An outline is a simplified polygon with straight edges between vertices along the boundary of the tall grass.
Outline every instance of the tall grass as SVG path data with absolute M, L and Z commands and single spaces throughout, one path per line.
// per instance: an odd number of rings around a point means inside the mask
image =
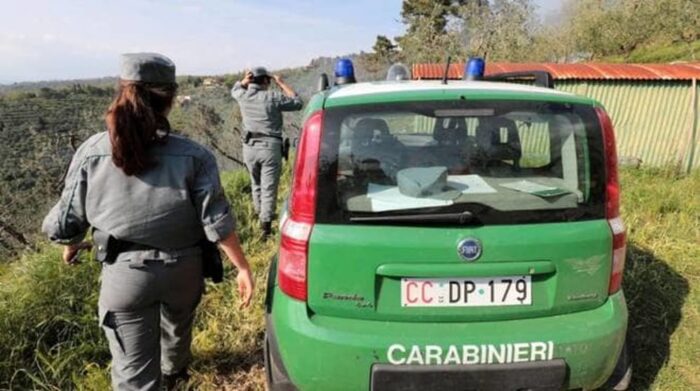
M 83 390 L 104 390 L 109 388 L 109 352 L 97 320 L 97 304 L 100 266 L 86 254 L 81 265 L 67 268 L 60 260 L 60 249 L 48 243 L 40 243 L 37 252 L 26 253 L 19 260 L 4 264 L 0 272 L 0 389 Z M 263 388 L 262 366 L 263 304 L 268 262 L 273 253 L 274 243 L 260 240 L 260 232 L 250 200 L 250 181 L 244 171 L 222 173 L 222 182 L 237 220 L 237 230 L 254 271 L 257 281 L 255 302 L 251 309 L 239 311 L 233 270 L 227 265 L 227 279 L 221 284 L 208 284 L 207 291 L 200 306 L 194 334 L 194 344 L 193 383 L 203 390 L 231 387 L 238 390 Z M 288 170 L 284 170 L 283 183 L 287 183 Z M 286 191 L 286 186 L 282 185 L 281 192 Z
M 97 326 L 98 265 L 89 261 L 77 267 L 68 268 L 61 263 L 59 249 L 47 244 L 41 244 L 39 252 L 26 254 L 7 268 L 0 278 L 0 388 L 21 389 L 33 388 L 48 390 L 61 390 L 81 380 L 81 369 L 93 362 L 106 362 L 110 357 L 101 337 L 101 331 Z
M 634 390 L 700 390 L 700 376 L 695 368 L 700 351 L 700 171 L 688 177 L 675 175 L 672 170 L 623 170 L 623 213 L 629 230 L 627 266 L 624 285 L 630 311 L 629 339 L 635 362 Z M 60 261 L 60 250 L 43 242 L 36 253 L 27 253 L 20 259 L 0 269 L 0 389 L 81 390 L 104 390 L 109 388 L 109 354 L 101 331 L 97 325 L 96 307 L 99 265 L 86 259 L 80 266 L 66 267 Z M 238 311 L 234 272 L 228 267 L 225 283 L 207 286 L 207 292 L 200 307 L 194 334 L 194 356 L 192 385 L 201 390 L 264 390 L 264 380 L 262 363 L 263 305 L 267 268 L 275 247 L 275 243 L 262 241 L 250 201 L 250 185 L 245 172 L 223 173 L 222 180 L 238 220 L 238 232 L 257 278 L 256 297 L 253 309 Z M 282 184 L 289 183 L 287 169 Z
M 679 176 L 673 169 L 647 169 L 623 172 L 623 214 L 628 230 L 628 245 L 627 262 L 623 284 L 630 311 L 629 339 L 635 368 L 633 390 L 700 390 L 700 373 L 697 369 L 697 361 L 700 356 L 700 170 L 689 176 Z

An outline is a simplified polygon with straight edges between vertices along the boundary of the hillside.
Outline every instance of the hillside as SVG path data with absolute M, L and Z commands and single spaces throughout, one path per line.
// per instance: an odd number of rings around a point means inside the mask
M 35 241 L 41 218 L 58 196 L 62 187 L 62 178 L 76 147 L 91 135 L 104 129 L 103 115 L 114 93 L 115 78 L 31 83 L 0 87 L 0 189 L 0 225 L 5 228 L 0 230 L 0 262 Z M 222 170 L 241 168 L 240 115 L 228 92 L 241 73 L 216 76 L 182 76 L 178 78 L 179 100 L 169 117 L 173 129 L 207 146 L 214 151 Z M 319 75 L 323 72 L 332 73 L 335 58 L 317 58 L 305 67 L 278 70 L 303 98 L 308 99 L 315 91 Z M 286 132 L 293 138 L 299 131 L 299 113 L 286 114 Z M 378 73 L 367 72 L 360 62 L 356 61 L 358 79 L 367 80 L 378 77 Z

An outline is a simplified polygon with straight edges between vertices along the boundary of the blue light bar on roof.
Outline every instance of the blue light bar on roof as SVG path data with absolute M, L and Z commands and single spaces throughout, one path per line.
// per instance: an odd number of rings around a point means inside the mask
M 354 68 L 353 64 L 351 60 L 346 58 L 342 58 L 336 63 L 335 70 L 335 74 L 336 82 L 335 80 L 336 85 L 340 85 L 344 84 L 355 83 L 356 81 L 354 73 Z
M 464 80 L 482 80 L 484 76 L 485 67 L 485 63 L 483 59 L 478 57 L 471 57 L 465 66 L 464 73 Z

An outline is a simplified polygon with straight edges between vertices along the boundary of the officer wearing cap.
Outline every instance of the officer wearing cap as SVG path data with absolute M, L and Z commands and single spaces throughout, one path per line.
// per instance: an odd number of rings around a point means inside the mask
M 105 333 L 112 356 L 112 385 L 116 390 L 159 390 L 163 378 L 170 389 L 187 377 L 194 312 L 203 291 L 201 240 L 216 241 L 239 271 L 237 279 L 243 307 L 250 304 L 253 293 L 253 277 L 235 233 L 235 221 L 220 183 L 218 170 L 213 154 L 189 139 L 171 134 L 167 118 L 177 91 L 174 64 L 167 57 L 152 53 L 123 54 L 118 91 L 106 114 L 107 131 L 92 136 L 79 147 L 72 160 L 61 197 L 45 218 L 42 228 L 52 241 L 65 245 L 63 258 L 66 263 L 75 263 L 79 251 L 91 245 L 82 241 L 91 226 L 98 255 L 106 251 L 114 256 L 103 264 L 99 302 L 99 321 Z
M 245 163 L 251 176 L 253 202 L 255 210 L 259 218 L 264 238 L 270 237 L 271 229 L 271 223 L 275 215 L 276 199 L 281 170 L 283 141 L 282 134 L 283 119 L 282 112 L 302 110 L 303 102 L 293 89 L 284 82 L 279 75 L 270 75 L 264 67 L 256 67 L 245 74 L 244 78 L 233 86 L 230 94 L 238 103 L 243 121 L 244 137 L 243 153 Z M 271 91 L 269 89 L 272 79 L 283 92 Z

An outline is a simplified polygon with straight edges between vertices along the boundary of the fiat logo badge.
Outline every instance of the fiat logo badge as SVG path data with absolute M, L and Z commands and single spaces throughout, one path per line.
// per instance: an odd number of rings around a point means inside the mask
M 469 237 L 471 238 L 466 238 L 459 242 L 458 247 L 458 253 L 460 257 L 469 262 L 477 260 L 481 255 L 482 251 L 482 247 L 480 242 L 478 239 Z

